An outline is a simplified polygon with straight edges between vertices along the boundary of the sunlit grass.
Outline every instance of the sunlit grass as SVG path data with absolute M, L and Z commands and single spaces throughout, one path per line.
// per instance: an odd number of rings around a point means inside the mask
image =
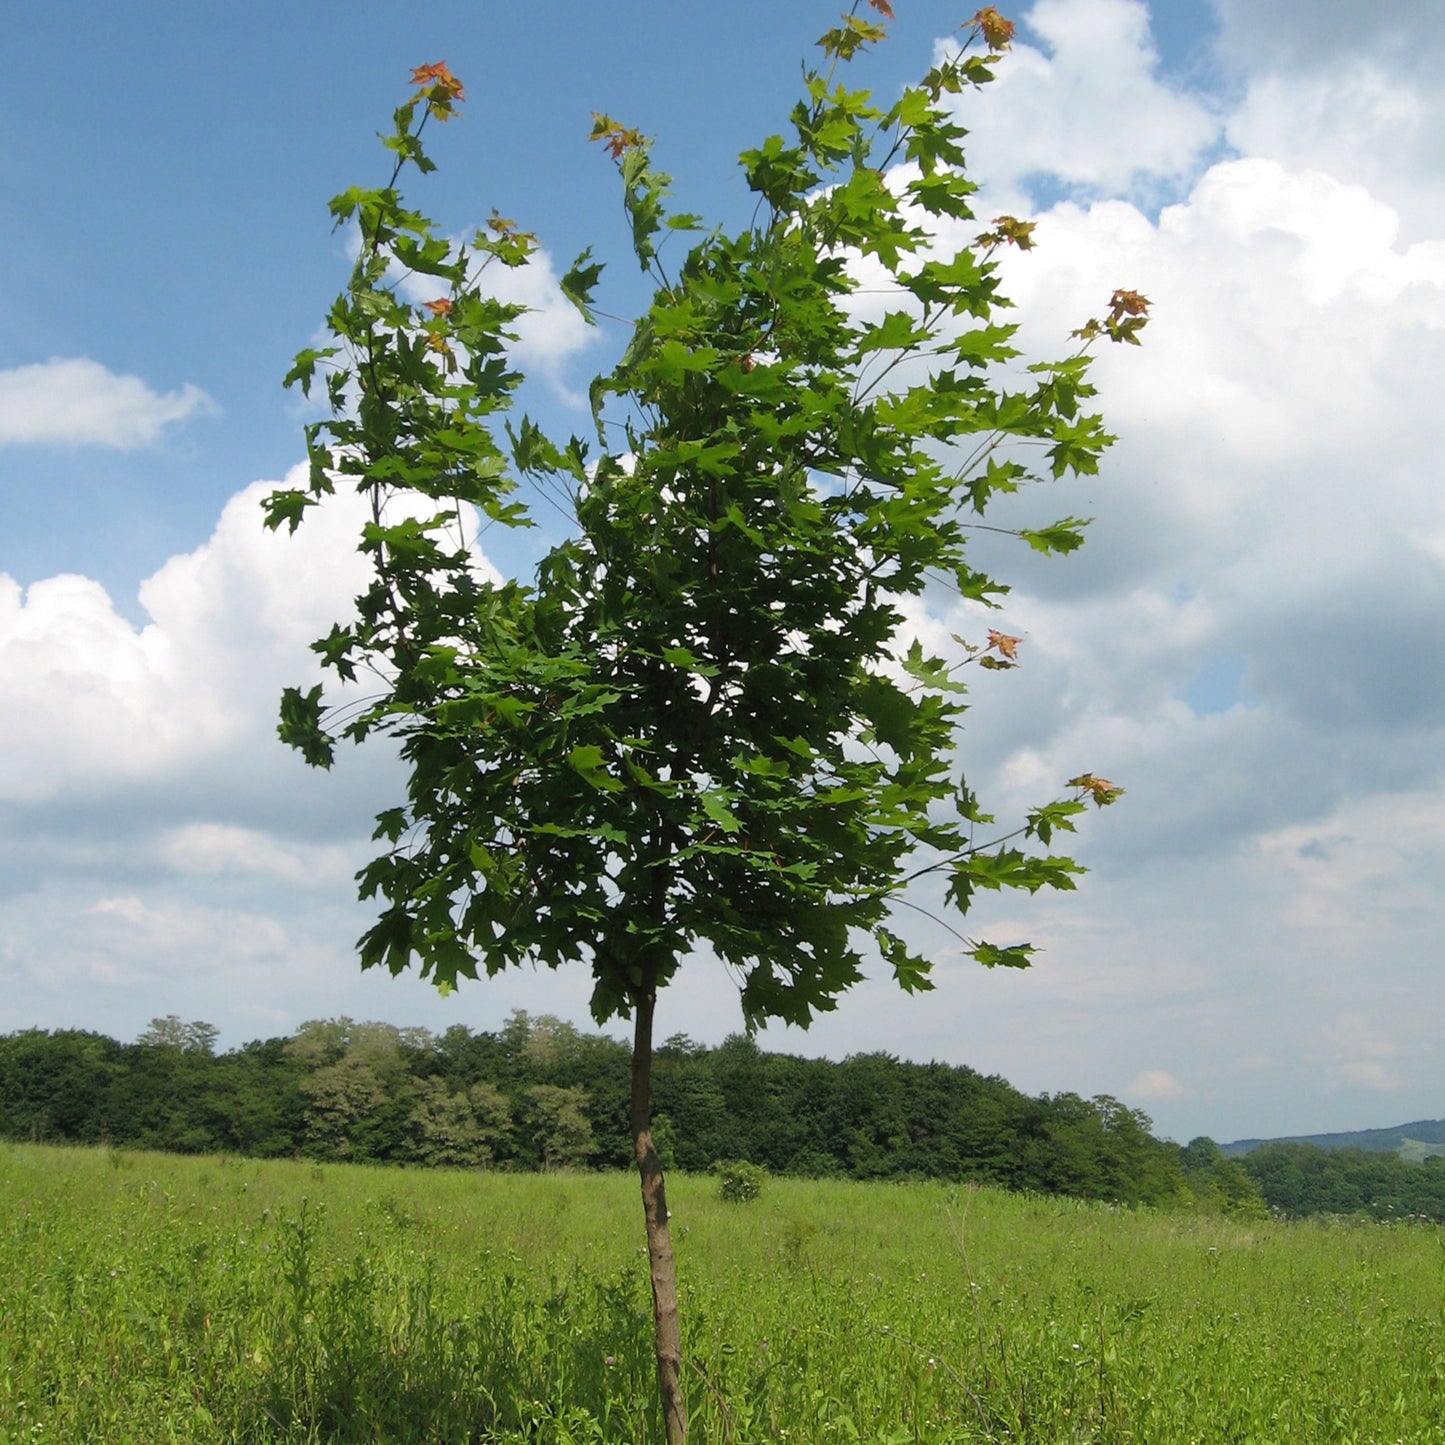
M 670 1180 L 694 1426 L 697 1441 L 1098 1442 L 1437 1441 L 1445 1437 L 1445 1239 L 1436 1229 L 1316 1224 L 1247 1226 L 937 1186 L 770 1181 L 758 1203 L 724 1204 L 709 1177 Z M 655 1441 L 651 1320 L 637 1188 L 629 1176 L 535 1176 L 406 1171 L 0 1146 L 0 1441 Z

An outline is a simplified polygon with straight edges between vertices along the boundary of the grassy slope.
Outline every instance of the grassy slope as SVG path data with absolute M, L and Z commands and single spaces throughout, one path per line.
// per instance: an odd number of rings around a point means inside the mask
M 1445 1235 L 1428 1229 L 1269 1224 L 1244 1228 L 1210 1217 L 1172 1217 L 938 1186 L 773 1181 L 755 1205 L 721 1204 L 709 1178 L 681 1177 L 671 1182 L 696 1441 L 1064 1441 L 1433 1440 L 1445 1439 Z M 627 1176 L 505 1176 L 228 1161 L 0 1146 L 0 1441 L 48 1438 L 103 1441 L 653 1441 L 649 1313 L 636 1184 Z

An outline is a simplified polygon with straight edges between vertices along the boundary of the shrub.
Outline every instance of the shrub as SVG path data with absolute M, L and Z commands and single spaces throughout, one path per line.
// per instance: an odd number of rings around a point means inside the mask
M 719 1179 L 718 1195 L 721 1200 L 736 1203 L 752 1202 L 760 1197 L 766 1175 L 765 1168 L 745 1161 L 715 1161 L 710 1169 Z

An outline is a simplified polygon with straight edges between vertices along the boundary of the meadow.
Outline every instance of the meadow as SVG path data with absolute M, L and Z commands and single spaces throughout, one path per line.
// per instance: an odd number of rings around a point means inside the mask
M 1433 1226 L 1327 1222 L 1241 1224 L 1206 1215 L 1174 1215 L 940 1185 L 771 1180 L 753 1204 L 720 1201 L 715 1178 L 683 1175 L 669 1181 L 696 1442 L 1180 1442 L 1437 1442 L 1445 1437 L 1445 1233 Z M 656 1442 L 650 1308 L 636 1184 L 629 1175 L 530 1175 L 188 1158 L 114 1150 L 0 1145 L 0 1442 L 554 1442 Z

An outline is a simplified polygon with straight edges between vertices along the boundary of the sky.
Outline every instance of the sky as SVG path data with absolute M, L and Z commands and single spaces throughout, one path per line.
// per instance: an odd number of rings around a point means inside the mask
M 1227 1139 L 1364 1128 L 1445 1114 L 1445 516 L 1439 397 L 1445 366 L 1445 34 L 1431 5 L 1335 0 L 1041 0 L 1010 13 L 1020 31 L 994 85 L 959 102 L 981 214 L 1034 219 L 1036 249 L 1008 255 L 1003 277 L 1027 355 L 1047 357 L 1120 286 L 1152 300 L 1145 346 L 1099 353 L 1097 402 L 1118 439 L 1097 478 L 1063 484 L 1044 509 L 1092 516 L 1088 546 L 1067 560 L 984 548 L 1013 589 L 998 625 L 1023 638 L 1020 669 L 980 679 L 959 748 L 971 785 L 1006 819 L 1087 769 L 1128 789 L 1119 805 L 1086 820 L 1075 853 L 1091 870 L 1075 893 L 989 900 L 969 930 L 1041 947 L 1032 970 L 984 972 L 917 918 L 905 930 L 935 960 L 935 992 L 905 996 L 879 970 L 809 1031 L 768 1030 L 764 1047 L 836 1057 L 867 1050 L 968 1065 L 1031 1092 L 1108 1094 L 1148 1113 L 1163 1136 Z M 585 385 L 626 343 L 624 325 L 582 326 L 559 299 L 554 280 L 585 245 L 609 262 L 598 301 L 620 317 L 643 306 L 610 164 L 584 137 L 597 110 L 651 133 L 681 207 L 736 226 L 751 212 L 735 154 L 785 126 L 804 61 L 833 8 L 749 0 L 718 6 L 393 4 L 228 7 L 52 0 L 9 25 L 0 80 L 0 1030 L 88 1028 L 127 1040 L 167 1013 L 216 1024 L 224 1048 L 328 1016 L 492 1030 L 518 1007 L 588 1026 L 586 972 L 516 973 L 441 997 L 414 976 L 361 975 L 353 947 L 370 914 L 353 896 L 375 812 L 400 798 L 404 775 L 383 747 L 344 754 L 332 774 L 313 773 L 274 737 L 278 692 L 311 676 L 307 644 L 347 611 L 362 574 L 345 505 L 290 539 L 262 532 L 258 500 L 302 461 L 306 405 L 279 382 L 347 277 L 347 235 L 332 232 L 324 202 L 343 187 L 386 179 L 377 140 L 413 66 L 443 58 L 468 86 L 465 114 L 432 141 L 439 171 L 408 194 L 454 235 L 500 211 L 540 236 L 546 253 L 517 284 L 533 309 L 519 342 L 528 409 L 559 432 L 586 431 Z M 889 38 L 848 77 L 887 98 L 924 72 L 962 15 L 932 0 L 897 0 Z M 658 1029 L 713 1044 L 742 1026 L 734 985 L 715 962 L 694 959 L 662 1000 Z M 973 624 L 938 597 L 917 619 L 926 641 Z M 524 574 L 529 558 L 501 546 L 490 560 Z

